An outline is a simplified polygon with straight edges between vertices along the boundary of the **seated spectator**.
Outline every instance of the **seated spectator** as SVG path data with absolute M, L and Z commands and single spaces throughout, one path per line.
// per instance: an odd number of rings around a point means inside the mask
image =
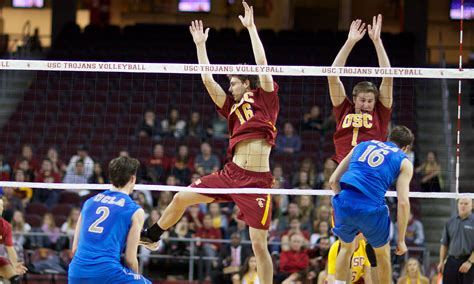
M 238 275 L 241 270 L 244 264 L 244 262 L 251 254 L 250 248 L 241 244 L 241 239 L 239 233 L 233 233 L 230 238 L 231 240 L 230 244 L 223 245 L 220 250 L 219 257 L 216 268 L 214 270 L 211 275 L 212 283 L 214 284 L 227 283 L 231 283 L 234 275 Z
M 425 240 L 423 225 L 419 220 L 415 219 L 412 212 L 410 212 L 409 217 L 408 223 L 406 231 L 405 241 L 407 246 L 424 246 L 424 238 Z M 396 244 L 398 240 L 397 237 L 398 234 L 394 234 L 394 241 Z M 398 224 L 395 224 L 394 232 L 397 232 L 398 228 Z
M 414 258 L 409 258 L 403 270 L 402 277 L 398 278 L 397 284 L 413 283 L 420 284 L 429 284 L 429 279 L 422 274 L 421 271 L 420 264 L 418 260 Z
M 104 173 L 102 167 L 100 163 L 95 163 L 94 165 L 93 172 L 92 176 L 88 179 L 88 183 L 95 184 L 108 184 L 109 182 L 108 178 Z
M 433 151 L 428 151 L 426 159 L 421 165 L 417 167 L 415 171 L 420 177 L 421 181 L 421 185 L 422 191 L 427 192 L 441 192 L 441 167 L 437 160 L 437 154 Z
M 57 183 L 61 182 L 61 176 L 56 172 L 54 170 L 52 161 L 48 159 L 43 159 L 41 165 L 41 166 L 35 178 L 35 182 L 44 182 L 45 178 L 51 177 L 53 180 L 53 182 Z M 50 180 L 52 179 L 47 179 Z
M 68 249 L 72 247 L 72 246 L 75 230 L 80 213 L 80 209 L 78 208 L 72 208 L 68 215 L 66 222 L 62 224 L 61 228 L 60 229 L 61 233 L 65 234 L 68 236 L 66 237 L 61 237 L 60 242 L 61 240 L 61 244 L 58 244 L 58 247 L 62 249 Z
M 149 214 L 152 208 L 152 204 L 147 201 L 146 197 L 144 192 L 140 191 L 138 191 L 135 195 L 134 201 L 144 210 L 145 214 L 145 218 L 148 217 Z
M 246 258 L 242 267 L 241 273 L 239 274 L 234 274 L 232 278 L 232 284 L 261 284 L 257 272 L 257 264 L 256 259 L 254 255 L 250 255 L 250 256 Z
M 211 214 L 206 214 L 203 219 L 203 227 L 198 229 L 194 236 L 195 238 L 204 239 L 215 239 L 217 240 L 222 238 L 221 230 L 213 227 Z M 209 257 L 213 257 L 217 256 L 220 248 L 220 243 L 216 243 L 202 242 L 199 239 L 196 244 L 203 256 Z M 211 275 L 212 261 L 205 261 L 204 265 L 205 267 L 205 278 L 210 279 Z
M 186 215 L 189 221 L 189 228 L 192 233 L 195 233 L 198 229 L 202 227 L 202 223 L 204 214 L 200 211 L 200 208 L 198 204 L 196 204 L 188 207 Z
M 215 139 L 228 139 L 229 137 L 228 132 L 227 121 L 225 117 L 218 113 L 216 117 L 212 120 L 212 124 L 211 128 L 208 128 L 207 132 L 209 136 L 211 136 Z
M 190 256 L 190 243 L 186 241 L 172 241 L 166 240 L 165 245 L 167 250 L 167 254 L 175 256 Z M 188 239 L 192 237 L 192 235 L 189 229 L 189 222 L 186 216 L 183 216 L 178 223 L 174 226 L 174 230 L 170 232 L 169 237 L 172 238 L 184 239 Z
M 24 212 L 25 207 L 22 202 L 20 198 L 17 197 L 16 192 L 15 193 L 16 188 L 10 187 L 3 187 L 2 191 L 3 195 L 2 199 L 4 204 L 3 216 L 7 221 L 11 221 L 14 211 L 19 211 Z
M 322 221 L 314 220 L 313 222 L 313 226 L 316 226 L 315 232 L 310 236 L 310 243 L 309 247 L 312 249 L 315 248 L 321 238 L 329 238 L 330 244 L 332 244 L 336 241 L 335 237 L 331 235 L 331 229 L 329 223 L 326 221 Z
M 178 185 L 186 186 L 190 184 L 191 175 L 194 170 L 194 162 L 189 153 L 188 147 L 185 145 L 179 145 L 178 152 L 175 158 L 173 158 L 171 162 L 171 166 L 170 175 L 174 175 L 178 181 Z
M 60 195 L 60 191 L 56 189 L 52 189 L 46 188 L 47 189 L 38 188 L 33 191 L 33 195 L 32 200 L 34 202 L 39 202 L 45 204 L 47 207 L 52 208 L 58 204 Z M 46 172 L 43 178 L 43 182 L 48 183 L 54 183 L 55 181 L 53 177 L 49 176 L 46 176 L 50 173 Z
M 191 114 L 189 122 L 187 124 L 187 136 L 194 137 L 201 139 L 203 139 L 206 135 L 205 130 L 204 132 L 203 122 L 201 119 L 200 113 L 194 110 Z
M 326 269 L 330 247 L 330 242 L 329 238 L 323 238 L 325 237 L 319 239 L 319 242 L 316 247 L 308 251 L 308 255 L 310 259 L 310 264 L 309 271 L 307 275 L 307 279 L 313 280 L 317 278 L 320 273 Z M 319 280 L 318 283 L 322 283 Z
M 303 246 L 308 247 L 310 236 L 309 232 L 301 229 L 301 223 L 299 219 L 295 218 L 290 221 L 290 228 L 281 235 L 281 249 L 282 251 L 286 251 L 291 248 L 290 247 L 290 237 L 295 234 L 297 234 L 303 236 Z
M 29 240 L 28 236 L 23 235 L 28 234 L 31 230 L 32 229 L 30 225 L 29 224 L 25 222 L 24 216 L 22 211 L 17 210 L 13 212 L 13 217 L 11 223 L 13 235 L 13 240 L 16 246 L 16 244 L 17 244 L 22 247 L 28 247 L 29 245 Z
M 288 195 L 272 195 L 272 218 L 277 220 L 279 219 L 287 213 L 288 207 L 289 199 Z M 282 187 L 279 180 L 275 179 L 272 188 L 275 189 L 281 189 Z M 273 222 L 272 222 L 271 226 L 274 227 L 278 224 Z
M 226 216 L 221 213 L 221 209 L 219 203 L 209 203 L 208 206 L 208 212 L 212 219 L 212 223 L 213 227 L 221 230 L 223 236 L 225 233 L 228 227 L 228 221 L 227 216 Z
M 283 168 L 281 164 L 275 164 L 273 168 L 272 172 L 274 179 L 279 181 L 282 187 L 278 187 L 281 188 L 290 188 L 288 178 L 284 175 Z
M 329 116 L 323 121 L 322 128 L 323 132 L 334 132 L 336 129 L 336 122 L 335 115 L 333 111 L 332 110 L 330 116 Z
M 81 184 L 87 184 L 88 182 L 88 177 L 85 169 L 85 165 L 84 160 L 80 159 L 82 160 L 77 160 L 75 163 L 75 167 L 73 172 L 67 172 L 65 176 L 63 181 L 64 183 Z
M 85 182 L 80 182 L 83 183 L 87 183 L 88 178 L 92 176 L 93 172 L 94 163 L 93 159 L 89 156 L 88 151 L 88 147 L 84 145 L 79 145 L 76 155 L 72 156 L 70 160 L 66 170 L 66 174 L 73 175 L 74 175 L 76 170 L 77 170 L 76 163 L 80 160 L 82 161 L 83 167 L 83 174 L 85 177 Z
M 43 221 L 39 232 L 47 234 L 43 236 L 36 236 L 34 242 L 32 242 L 34 247 L 45 248 L 49 248 L 55 250 L 56 246 L 61 234 L 60 229 L 56 226 L 55 221 L 51 213 L 46 213 L 43 217 Z
M 289 249 L 281 252 L 280 257 L 280 270 L 276 277 L 280 281 L 284 283 L 293 283 L 299 280 L 302 280 L 309 266 L 309 258 L 307 252 L 304 248 L 304 238 L 301 234 L 295 233 L 290 236 L 289 241 Z
M 165 182 L 166 173 L 168 172 L 170 164 L 170 160 L 165 155 L 164 148 L 162 144 L 155 144 L 153 150 L 153 154 L 146 164 L 147 179 L 155 184 L 161 184 Z
M 311 221 L 313 218 L 314 210 L 314 206 L 313 197 L 308 195 L 302 195 L 297 197 L 297 203 L 299 208 L 300 214 L 301 228 L 308 231 L 311 230 L 312 224 L 311 225 Z
M 295 219 L 299 219 L 301 215 L 300 214 L 299 208 L 297 204 L 291 201 L 288 205 L 288 209 L 287 214 L 283 215 L 276 223 L 275 226 L 279 232 L 283 232 L 289 229 L 290 220 Z
M 5 155 L 0 155 L 0 180 L 3 181 L 8 181 L 10 180 L 11 168 L 4 156 Z
M 324 206 L 325 205 L 321 206 L 316 209 L 316 219 L 320 221 L 325 221 L 329 223 L 327 224 L 331 224 L 332 221 L 331 208 L 332 207 Z
M 24 180 L 22 181 L 29 182 L 33 182 L 35 179 L 35 174 L 33 170 L 30 165 L 30 162 L 25 158 L 21 158 L 18 163 L 18 166 L 16 171 L 14 172 L 22 171 L 24 176 Z
M 197 173 L 202 176 L 210 174 L 218 171 L 220 167 L 220 163 L 219 159 L 216 155 L 212 153 L 212 149 L 209 143 L 205 142 L 203 142 L 200 147 L 200 154 L 197 155 L 195 161 L 195 165 L 194 167 Z
M 297 174 L 297 179 L 294 183 L 294 189 L 310 189 L 313 187 L 311 187 L 308 173 L 305 171 L 299 171 Z
M 170 191 L 161 191 L 159 197 L 156 208 L 157 208 L 160 213 L 164 211 L 171 202 L 173 197 L 173 193 Z M 173 176 L 168 177 L 169 178 Z
M 304 130 L 311 130 L 320 131 L 322 130 L 323 120 L 321 117 L 321 114 L 320 107 L 316 105 L 312 106 L 310 111 L 309 113 L 305 113 L 303 117 L 302 128 Z
M 335 170 L 337 166 L 337 164 L 330 158 L 326 158 L 324 161 L 323 167 L 323 171 L 318 175 L 317 182 L 317 186 L 322 188 L 325 189 L 329 189 L 329 187 L 324 187 L 323 185 L 324 183 L 328 183 L 330 178 L 332 174 Z
M 33 189 L 28 187 L 20 187 L 14 189 L 14 195 L 20 200 L 24 207 L 29 203 L 33 195 Z M 19 169 L 15 171 L 14 176 L 14 181 L 17 182 L 27 182 L 26 178 L 25 173 L 22 169 Z
M 179 113 L 178 109 L 174 108 L 172 108 L 169 112 L 169 116 L 168 118 L 161 121 L 161 123 L 162 131 L 165 136 L 169 136 L 173 137 L 180 138 L 184 137 L 186 133 L 186 122 L 183 120 L 179 118 Z
M 52 162 L 53 172 L 58 173 L 61 179 L 62 179 L 67 169 L 67 167 L 65 163 L 59 158 L 59 155 L 57 149 L 53 147 L 50 147 L 48 150 L 47 155 L 47 159 L 48 159 Z
M 278 135 L 276 141 L 276 146 L 275 148 L 277 152 L 290 154 L 297 153 L 301 150 L 301 138 L 297 135 L 294 133 L 294 129 L 293 125 L 289 122 L 284 123 L 283 135 Z
M 143 119 L 138 128 L 138 137 L 147 137 L 156 140 L 160 140 L 161 130 L 160 124 L 157 119 L 156 116 L 155 112 L 152 110 L 146 110 L 144 114 Z
M 28 144 L 24 144 L 22 147 L 20 157 L 15 161 L 14 165 L 13 170 L 16 170 L 20 168 L 19 166 L 20 162 L 24 160 L 25 159 L 28 161 L 29 167 L 33 172 L 37 171 L 39 168 L 39 164 L 37 160 L 35 159 L 32 145 Z
M 316 167 L 311 158 L 307 158 L 303 159 L 300 165 L 299 172 L 306 172 L 308 175 L 308 183 L 311 188 L 314 188 L 317 176 Z M 297 180 L 298 178 L 298 173 L 295 173 L 294 177 L 293 175 L 293 180 Z

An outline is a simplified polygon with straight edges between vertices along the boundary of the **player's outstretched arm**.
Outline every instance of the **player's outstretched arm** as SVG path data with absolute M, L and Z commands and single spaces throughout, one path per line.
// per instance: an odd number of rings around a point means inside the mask
M 345 66 L 347 59 L 355 44 L 361 39 L 362 39 L 366 32 L 365 25 L 360 19 L 356 19 L 358 20 L 352 21 L 346 42 L 340 50 L 335 59 L 332 65 L 334 67 L 341 67 Z M 339 76 L 328 76 L 329 89 L 330 95 L 333 106 L 339 106 L 343 102 L 346 97 L 345 89 Z
M 75 230 L 72 249 L 72 254 L 74 255 L 77 250 L 78 246 L 79 238 L 82 225 L 82 214 L 79 215 L 79 216 Z
M 347 170 L 353 153 L 353 148 L 350 152 L 341 162 L 331 176 L 329 180 L 329 184 L 331 188 L 334 192 L 336 194 L 338 194 L 341 190 L 339 182 L 342 176 Z
M 209 28 L 204 30 L 202 21 L 195 20 L 191 22 L 191 24 L 189 28 L 194 42 L 196 46 L 198 59 L 198 64 L 210 64 L 207 53 L 206 44 L 209 32 Z M 214 79 L 211 73 L 202 73 L 201 76 L 204 84 L 209 94 L 216 105 L 220 108 L 224 105 L 226 98 L 226 93 L 222 88 Z
M 398 239 L 397 243 L 396 254 L 399 255 L 403 255 L 407 250 L 405 242 L 405 235 L 410 212 L 409 191 L 409 187 L 413 174 L 413 166 L 408 159 L 404 159 L 402 162 L 399 175 L 396 184 L 398 205 L 397 206 Z
M 245 11 L 244 16 L 239 15 L 239 19 L 240 19 L 244 27 L 248 29 L 250 35 L 252 46 L 253 51 L 255 59 L 257 65 L 267 65 L 267 61 L 265 51 L 262 43 L 259 37 L 257 29 L 254 22 L 254 18 L 253 7 L 248 5 L 244 0 L 242 3 L 244 7 Z M 267 74 L 265 75 L 259 75 L 260 86 L 264 91 L 269 92 L 273 92 L 274 88 L 273 79 L 271 75 Z
M 132 219 L 132 224 L 129 231 L 127 239 L 127 243 L 125 253 L 125 262 L 126 266 L 136 273 L 139 273 L 139 268 L 137 256 L 137 252 L 140 238 L 140 234 L 143 226 L 145 217 L 144 210 L 140 208 L 133 214 Z
M 372 25 L 368 25 L 368 34 L 374 44 L 378 58 L 379 66 L 387 68 L 391 67 L 389 59 L 384 47 L 381 39 L 382 19 L 382 15 L 379 14 L 378 16 L 374 16 Z M 392 107 L 393 97 L 393 77 L 383 77 L 380 87 L 380 95 L 379 99 L 385 107 L 390 108 Z

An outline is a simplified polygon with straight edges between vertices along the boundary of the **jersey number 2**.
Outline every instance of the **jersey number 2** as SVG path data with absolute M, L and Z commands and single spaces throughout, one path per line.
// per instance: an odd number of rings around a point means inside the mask
M 374 145 L 369 145 L 367 148 L 359 158 L 358 161 L 363 162 L 367 162 L 370 167 L 376 167 L 382 164 L 384 160 L 385 156 L 383 156 L 389 154 L 389 150 L 381 149 L 373 150 L 377 147 Z
M 101 216 L 93 223 L 92 223 L 88 229 L 88 231 L 94 233 L 98 233 L 98 234 L 102 233 L 104 228 L 100 226 L 99 225 L 109 217 L 110 211 L 108 207 L 102 206 L 100 207 L 98 207 L 96 211 L 96 214 L 101 214 Z

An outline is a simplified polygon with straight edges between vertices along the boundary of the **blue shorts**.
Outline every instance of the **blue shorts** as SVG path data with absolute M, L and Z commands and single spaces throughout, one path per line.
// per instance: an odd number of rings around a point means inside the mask
M 344 243 L 351 243 L 354 239 L 358 232 L 362 232 L 367 239 L 368 243 L 374 248 L 378 248 L 383 246 L 389 242 L 390 222 L 389 209 L 385 204 L 381 205 L 376 203 L 368 198 L 361 192 L 356 189 L 343 189 L 341 192 L 333 197 L 332 202 L 334 213 L 334 224 L 333 233 L 339 237 Z
M 152 282 L 141 275 L 135 273 L 128 268 L 124 267 L 123 270 L 113 274 L 108 274 L 103 276 L 97 277 L 88 277 L 82 278 L 68 277 L 68 283 L 73 284 L 93 284 L 98 283 L 102 284 L 123 283 L 129 283 L 138 284 L 140 283 L 151 284 Z

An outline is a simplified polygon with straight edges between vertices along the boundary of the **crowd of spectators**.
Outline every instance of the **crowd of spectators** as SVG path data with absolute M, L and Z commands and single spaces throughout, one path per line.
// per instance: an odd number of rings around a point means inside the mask
M 218 116 L 206 127 L 198 112 L 191 113 L 189 121 L 182 119 L 177 109 L 172 109 L 166 119 L 159 121 L 153 111 L 146 111 L 141 122 L 137 124 L 136 137 L 146 137 L 155 141 L 151 156 L 142 162 L 139 174 L 139 183 L 186 186 L 200 177 L 218 171 L 226 160 L 225 152 L 216 152 L 208 141 L 228 139 L 226 120 Z M 159 253 L 175 256 L 188 256 L 192 253 L 203 257 L 200 277 L 216 283 L 241 283 L 255 278 L 255 259 L 252 255 L 249 246 L 240 243 L 249 240 L 248 229 L 245 223 L 237 219 L 238 208 L 230 204 L 192 205 L 183 217 L 168 233 Z M 272 225 L 269 232 L 270 250 L 274 259 L 277 283 L 291 283 L 296 280 L 305 283 L 317 283 L 319 273 L 325 269 L 329 247 L 337 240 L 331 231 L 331 202 L 329 196 L 298 196 L 278 195 L 273 197 Z M 15 246 L 20 257 L 24 257 L 24 249 L 48 248 L 59 251 L 70 248 L 79 212 L 80 202 L 95 193 L 88 190 L 71 190 L 63 192 L 51 189 L 12 188 L 4 187 L 2 191 L 5 204 L 4 218 L 11 222 L 15 233 Z M 0 156 L 0 171 L 2 180 L 84 184 L 88 183 L 107 184 L 108 180 L 105 168 L 107 161 L 99 161 L 90 156 L 87 145 L 81 145 L 67 163 L 55 147 L 51 147 L 44 158 L 34 154 L 34 145 L 23 145 L 16 160 L 10 165 L 4 156 Z M 337 165 L 327 156 L 322 162 L 308 157 L 299 160 L 295 172 L 286 172 L 281 163 L 272 163 L 272 172 L 275 179 L 274 188 L 317 189 L 329 189 L 328 180 Z M 275 152 L 287 154 L 288 161 L 303 148 L 299 133 L 307 131 L 327 132 L 334 127 L 334 116 L 322 119 L 319 106 L 312 106 L 297 128 L 289 122 L 283 123 L 283 130 L 277 138 Z M 173 194 L 168 191 L 136 191 L 132 196 L 146 212 L 146 227 L 155 223 L 172 199 Z M 429 152 L 426 161 L 417 168 L 424 189 L 431 191 L 435 188 L 440 188 L 439 166 L 434 152 Z M 183 138 L 189 136 L 198 137 L 202 142 L 197 153 L 191 153 L 187 144 L 175 145 L 176 152 L 173 156 L 161 141 L 165 137 Z M 423 225 L 412 214 L 407 231 L 407 245 L 424 247 Z M 143 249 L 142 262 L 151 269 L 159 263 L 163 265 L 162 261 L 150 257 L 151 253 Z M 230 244 L 210 243 L 199 239 L 230 239 Z M 63 206 L 68 194 L 78 196 L 59 213 L 59 208 Z M 194 247 L 188 242 L 174 241 L 174 239 L 198 238 Z M 30 232 L 43 232 L 40 236 L 21 235 Z M 43 205 L 44 211 L 33 209 L 39 204 Z M 127 150 L 122 150 L 118 155 L 128 155 Z M 175 260 L 177 265 L 188 263 Z M 185 275 L 177 271 L 178 277 Z M 245 273 L 239 274 L 242 268 Z M 418 254 L 416 260 L 421 259 Z

